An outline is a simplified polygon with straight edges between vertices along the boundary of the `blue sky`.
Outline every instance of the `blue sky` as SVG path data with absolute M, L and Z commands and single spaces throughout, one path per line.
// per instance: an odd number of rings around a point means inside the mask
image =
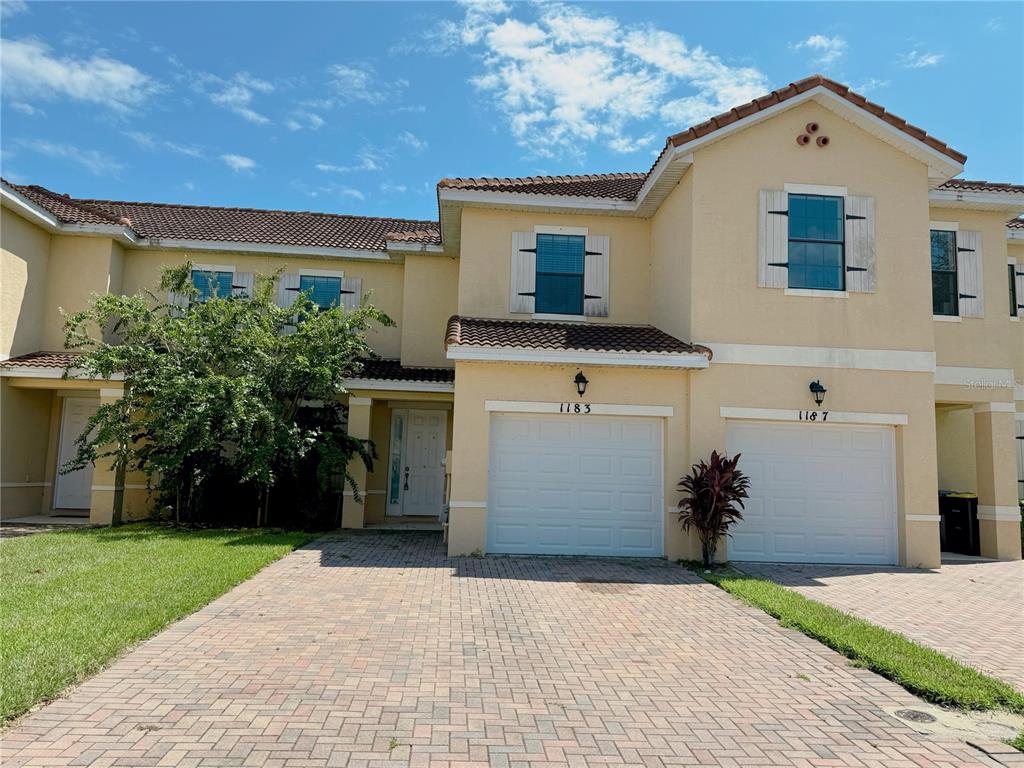
M 838 79 L 969 155 L 966 177 L 1024 182 L 1024 120 L 1020 84 L 1024 63 L 1024 3 L 504 3 L 160 3 L 2 2 L 2 173 L 16 183 L 37 183 L 74 196 L 311 210 L 427 218 L 436 217 L 435 183 L 442 176 L 551 174 L 646 170 L 668 134 L 818 70 Z

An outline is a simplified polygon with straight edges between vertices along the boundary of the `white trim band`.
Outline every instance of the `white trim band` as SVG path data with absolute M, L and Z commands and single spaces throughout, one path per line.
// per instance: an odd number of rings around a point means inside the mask
M 793 288 L 784 288 L 784 295 L 791 296 L 816 297 L 821 298 L 830 298 L 849 299 L 849 291 Z
M 102 485 L 91 485 L 91 491 L 116 491 L 120 488 L 118 486 L 101 484 Z M 149 490 L 146 484 L 126 484 L 120 487 L 121 490 Z
M 354 379 L 346 380 L 345 385 L 346 389 L 395 391 L 412 392 L 454 393 L 454 383 L 438 382 L 413 382 L 400 380 L 363 379 Z
M 911 514 L 904 515 L 904 520 L 911 522 L 941 522 L 941 516 L 939 515 Z
M 792 367 L 837 368 L 932 373 L 935 369 L 935 352 L 873 349 L 766 345 L 699 342 L 712 350 L 714 363 Z
M 1019 507 L 1015 506 L 1000 506 L 978 505 L 978 519 L 981 520 L 1014 522 L 1018 522 L 1022 519 Z
M 448 505 L 449 509 L 486 509 L 488 503 L 480 501 L 451 501 Z
M 848 194 L 848 188 L 844 186 L 832 186 L 798 183 L 784 183 L 784 191 L 791 194 L 804 194 L 826 196 L 846 197 Z
M 49 487 L 53 484 L 48 481 L 39 481 L 37 482 L 0 482 L 0 489 L 11 488 L 26 488 L 45 487 Z
M 359 397 L 355 396 L 350 396 L 348 402 L 348 406 L 370 406 L 373 402 L 372 398 Z
M 566 415 L 583 418 L 590 416 L 631 416 L 654 417 L 670 417 L 674 415 L 673 406 L 647 405 L 633 405 L 578 402 L 581 407 L 590 407 L 589 412 L 564 411 L 565 407 L 578 404 L 573 402 L 546 402 L 486 400 L 485 405 L 485 412 L 506 412 Z
M 935 385 L 955 385 L 989 389 L 1014 387 L 1014 369 L 938 366 L 935 369 Z
M 586 351 L 511 348 L 507 347 L 479 347 L 454 344 L 447 348 L 447 359 L 456 361 L 509 362 L 544 364 L 563 364 L 686 369 L 702 369 L 708 367 L 708 357 L 701 353 L 590 352 Z
M 895 413 L 849 412 L 827 410 L 809 411 L 777 409 L 735 407 L 721 406 L 720 411 L 721 418 L 732 419 L 805 422 L 812 426 L 835 424 L 855 424 L 896 426 L 908 424 L 908 415 Z M 827 418 L 817 418 L 812 421 L 802 414 L 809 413 L 827 414 Z

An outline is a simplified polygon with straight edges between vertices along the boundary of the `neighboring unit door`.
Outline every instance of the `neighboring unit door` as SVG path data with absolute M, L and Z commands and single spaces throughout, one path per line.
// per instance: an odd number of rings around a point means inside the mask
M 60 468 L 76 455 L 75 441 L 85 430 L 91 417 L 98 410 L 99 402 L 94 399 L 79 397 L 64 397 L 63 402 L 54 501 L 53 508 L 66 509 L 90 509 L 93 468 L 92 464 L 68 474 L 60 474 Z
M 565 416 L 509 413 L 493 415 L 490 427 L 489 498 L 487 512 L 487 551 L 492 553 L 567 554 L 656 557 L 662 555 L 664 522 L 662 432 L 662 420 L 634 417 Z
M 735 422 L 728 425 L 727 449 L 730 454 L 742 453 L 738 467 L 749 476 L 751 487 L 742 520 L 734 526 L 727 546 L 729 560 L 742 561 L 872 564 L 890 565 L 898 562 L 896 520 L 895 449 L 894 430 L 890 427 L 873 427 Z
M 412 410 L 398 409 L 392 413 L 391 455 L 389 485 L 388 515 L 421 516 L 440 516 L 444 498 L 447 410 Z

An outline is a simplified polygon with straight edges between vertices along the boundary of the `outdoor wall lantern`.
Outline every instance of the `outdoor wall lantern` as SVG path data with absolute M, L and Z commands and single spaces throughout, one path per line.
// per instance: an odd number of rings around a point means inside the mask
M 818 379 L 810 383 L 809 388 L 816 404 L 820 407 L 824 401 L 827 390 L 820 382 Z
M 589 382 L 581 370 L 575 376 L 574 380 L 578 393 L 581 398 L 585 395 L 586 389 Z

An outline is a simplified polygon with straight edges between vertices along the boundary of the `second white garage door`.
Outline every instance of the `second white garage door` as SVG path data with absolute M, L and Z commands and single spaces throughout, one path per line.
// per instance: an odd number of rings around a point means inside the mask
M 660 556 L 663 552 L 662 422 L 657 419 L 627 417 L 567 416 L 528 414 L 496 414 L 492 416 L 490 436 L 489 500 L 487 514 L 487 550 L 494 553 L 573 554 L 619 556 Z
M 744 518 L 732 530 L 733 537 L 728 541 L 728 557 L 732 560 L 779 562 L 891 564 L 897 563 L 897 539 L 895 509 L 895 462 L 894 433 L 892 428 L 734 422 L 728 428 L 727 447 L 729 454 L 743 453 L 739 466 L 752 480 Z

